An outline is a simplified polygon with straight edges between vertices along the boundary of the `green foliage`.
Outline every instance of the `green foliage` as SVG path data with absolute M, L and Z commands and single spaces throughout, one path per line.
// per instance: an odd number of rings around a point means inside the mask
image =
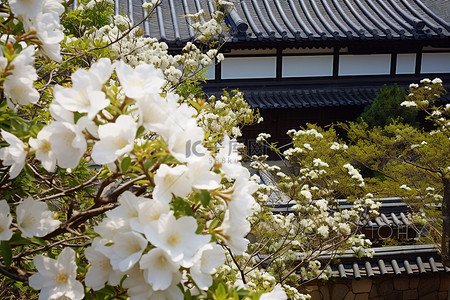
M 111 20 L 111 16 L 113 16 L 114 10 L 114 4 L 110 1 L 101 1 L 81 0 L 79 5 L 85 6 L 89 4 L 94 7 L 89 7 L 89 9 L 82 9 L 72 10 L 68 11 L 64 17 L 62 18 L 61 23 L 64 27 L 67 35 L 71 34 L 76 37 L 82 37 L 87 30 L 98 29 L 106 25 L 110 24 Z
M 417 114 L 417 112 L 399 105 L 405 100 L 406 95 L 405 91 L 396 84 L 392 86 L 384 85 L 371 105 L 366 107 L 364 111 L 359 118 L 359 121 L 363 121 L 370 125 L 368 127 L 383 126 L 387 125 L 396 120 L 405 123 L 414 124 Z

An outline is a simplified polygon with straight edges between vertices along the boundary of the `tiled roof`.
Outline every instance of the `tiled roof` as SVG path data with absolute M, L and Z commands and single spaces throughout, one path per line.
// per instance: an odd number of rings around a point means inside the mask
M 233 0 L 235 7 L 231 14 L 226 18 L 226 23 L 232 29 L 228 42 L 267 41 L 281 41 L 297 43 L 330 40 L 388 40 L 395 39 L 438 40 L 444 38 L 450 38 L 450 6 L 446 0 L 310 0 Z M 143 24 L 145 34 L 157 38 L 170 44 L 179 45 L 194 38 L 194 32 L 190 26 L 192 20 L 187 15 L 196 13 L 202 9 L 207 13 L 214 10 L 213 0 L 162 0 L 154 16 Z M 116 12 L 127 14 L 136 23 L 143 19 L 146 15 L 141 6 L 145 0 L 115 0 Z
M 380 215 L 372 220 L 368 221 L 366 227 L 385 227 L 387 226 L 392 228 L 411 225 L 410 218 L 410 212 L 406 204 L 400 198 L 396 197 L 386 198 L 374 199 L 377 201 L 381 202 L 381 206 L 379 210 Z M 268 204 L 268 205 L 273 213 L 294 213 L 291 207 L 295 204 L 289 203 L 283 203 L 279 204 L 272 203 Z M 338 200 L 340 210 L 341 209 L 348 209 L 352 207 L 352 203 L 347 203 L 346 200 Z
M 327 85 L 302 87 L 298 85 L 279 85 L 277 86 L 244 86 L 238 89 L 244 93 L 244 97 L 252 108 L 267 109 L 309 108 L 320 107 L 355 106 L 364 106 L 372 103 L 382 86 L 378 86 L 329 87 L 325 86 Z M 204 91 L 210 95 L 221 95 L 222 89 L 205 86 Z M 446 94 L 441 97 L 439 101 L 446 103 L 450 101 L 450 95 Z M 445 88 L 450 91 L 449 87 Z
M 401 246 L 374 248 L 375 252 L 373 258 L 356 259 L 350 251 L 339 257 L 339 262 L 331 266 L 333 278 L 355 278 L 355 279 L 385 276 L 414 275 L 419 275 L 427 273 L 450 273 L 450 268 L 443 265 L 437 249 L 432 245 L 405 245 Z
M 322 40 L 333 39 L 337 40 L 344 39 L 417 39 L 442 38 L 450 35 L 450 24 L 434 12 L 437 10 L 450 10 L 447 0 L 435 1 L 429 8 L 426 4 L 430 1 L 412 0 L 386 0 L 382 1 L 372 0 L 289 0 L 285 1 L 279 0 L 244 0 L 234 6 L 242 20 L 248 24 L 252 33 L 251 39 L 266 40 Z M 246 38 L 241 35 L 240 39 Z M 238 28 L 234 28 L 237 33 Z M 239 36 L 235 33 L 235 38 Z
M 404 245 L 397 246 L 373 248 L 374 254 L 372 258 L 355 258 L 352 250 L 345 251 L 344 255 L 339 255 L 333 258 L 330 265 L 331 269 L 331 278 L 352 279 L 372 278 L 386 276 L 406 276 L 439 273 L 450 273 L 450 268 L 443 265 L 437 249 L 432 245 Z M 318 260 L 323 261 L 325 266 L 332 258 L 328 255 L 318 256 Z M 256 258 L 262 260 L 266 260 L 268 256 L 260 254 Z M 299 260 L 303 255 L 299 253 Z

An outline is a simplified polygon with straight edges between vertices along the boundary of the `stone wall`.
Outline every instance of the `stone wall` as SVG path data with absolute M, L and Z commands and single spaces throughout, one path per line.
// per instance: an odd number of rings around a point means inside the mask
M 450 274 L 426 274 L 418 276 L 413 276 L 383 277 L 371 279 L 363 279 L 359 280 L 351 279 L 340 279 L 322 283 L 310 284 L 301 288 L 301 292 L 311 294 L 313 300 L 363 300 L 367 299 L 380 300 L 413 300 L 417 299 L 430 300 L 449 300 Z

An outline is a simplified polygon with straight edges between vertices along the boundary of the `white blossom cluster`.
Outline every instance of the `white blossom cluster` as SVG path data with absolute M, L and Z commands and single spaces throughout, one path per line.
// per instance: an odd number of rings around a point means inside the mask
M 217 200 L 222 205 L 216 205 L 215 212 L 223 216 L 223 221 L 215 232 L 235 254 L 240 254 L 246 251 L 248 240 L 244 238 L 251 228 L 246 218 L 252 214 L 254 203 L 253 194 L 259 186 L 250 179 L 250 172 L 240 164 L 240 158 L 227 135 L 215 156 L 202 145 L 205 135 L 204 130 L 197 125 L 196 110 L 186 104 L 178 104 L 178 95 L 171 93 L 161 94 L 165 81 L 162 72 L 150 64 L 140 64 L 134 68 L 121 61 L 113 63 L 108 59 L 104 58 L 93 64 L 89 70 L 80 69 L 72 73 L 72 86 L 56 86 L 50 110 L 54 120 L 42 128 L 36 137 L 24 142 L 6 131 L 1 134 L 10 145 L 1 149 L 0 156 L 4 165 L 10 166 L 10 178 L 17 176 L 24 166 L 27 157 L 35 156 L 47 171 L 52 172 L 59 166 L 63 168 L 75 168 L 87 151 L 95 164 L 106 164 L 113 172 L 123 157 L 135 157 L 137 128 L 142 127 L 145 132 L 156 132 L 167 147 L 167 151 L 177 160 L 177 164 L 161 164 L 154 176 L 155 187 L 151 198 L 137 197 L 126 191 L 119 199 L 120 206 L 109 212 L 103 222 L 95 228 L 102 238 L 95 239 L 86 254 L 92 265 L 86 279 L 86 285 L 96 289 L 102 288 L 106 282 L 113 285 L 118 284 L 123 275 L 128 276 L 123 283 L 132 299 L 161 295 L 171 295 L 176 298 L 182 294 L 176 285 L 183 280 L 183 270 L 188 270 L 190 277 L 201 290 L 207 289 L 212 283 L 211 276 L 222 262 L 223 248 L 211 242 L 211 235 L 196 233 L 198 225 L 196 219 L 190 216 L 175 217 L 170 205 L 174 196 L 185 198 L 199 190 L 215 191 Z M 64 296 L 71 299 L 81 299 L 83 292 L 72 273 L 73 255 L 68 251 L 62 253 L 61 259 L 53 260 L 39 255 L 34 259 L 39 272 L 31 282 L 34 288 L 41 289 L 42 297 L 55 297 Z M 43 203 L 39 202 L 23 213 L 21 204 L 17 207 L 18 227 L 25 236 L 42 236 L 54 230 L 60 221 L 51 220 L 49 213 L 42 208 Z M 107 91 L 112 72 L 116 74 L 121 92 L 118 100 L 134 102 L 127 110 L 115 117 L 107 109 L 111 103 L 112 91 Z M 10 237 L 9 225 L 11 221 L 9 213 L 5 213 L 5 222 L 2 226 L 5 238 Z M 234 182 L 231 188 L 224 190 L 221 184 L 222 176 Z M 46 267 L 55 270 L 53 278 L 43 271 Z M 25 200 L 23 206 L 29 202 L 35 200 Z
M 348 148 L 348 146 L 344 144 L 340 144 L 336 142 L 333 142 L 331 146 L 330 145 L 330 149 L 335 150 L 347 150 Z
M 419 84 L 410 84 L 409 89 L 409 93 L 406 100 L 400 104 L 401 106 L 413 108 L 414 109 L 423 110 L 427 112 L 427 118 L 434 122 L 438 127 L 437 131 L 433 131 L 433 133 L 440 131 L 447 131 L 450 127 L 450 123 L 448 120 L 450 113 L 449 109 L 450 105 L 446 104 L 445 106 L 437 106 L 435 102 L 439 97 L 445 93 L 441 78 L 435 78 L 432 80 L 425 78 L 419 82 L 424 85 L 419 87 Z
M 343 166 L 346 170 L 347 169 L 349 175 L 351 175 L 351 177 L 355 179 L 359 182 L 359 186 L 363 186 L 365 185 L 364 180 L 359 171 L 350 164 L 346 164 Z
M 28 1 L 14 0 L 10 0 L 9 3 L 11 10 L 23 23 L 25 31 L 29 31 L 34 32 L 39 42 L 39 48 L 42 54 L 56 61 L 60 62 L 62 58 L 60 54 L 60 42 L 64 39 L 64 35 L 60 28 L 60 22 L 59 17 L 65 10 L 61 0 L 32 0 Z
M 162 69 L 170 87 L 179 83 L 182 78 L 199 78 L 201 71 L 214 62 L 214 58 L 219 63 L 223 58 L 223 54 L 219 53 L 216 49 L 212 49 L 204 53 L 193 43 L 187 42 L 183 49 L 182 54 L 172 55 L 168 54 L 168 47 L 166 43 L 157 41 L 157 39 L 144 36 L 142 30 L 138 27 L 133 27 L 130 21 L 126 16 L 116 15 L 112 23 L 89 33 L 89 38 L 93 40 L 99 40 L 104 43 L 109 45 L 108 49 L 132 66 L 136 66 L 141 63 L 153 64 L 157 68 Z
M 26 105 L 31 103 L 35 104 L 40 98 L 38 91 L 34 88 L 33 83 L 37 78 L 37 74 L 33 66 L 34 62 L 35 47 L 31 45 L 28 46 L 22 51 L 10 62 L 4 57 L 0 57 L 0 71 L 8 74 L 3 84 L 4 91 L 9 107 L 13 108 L 17 105 Z
M 91 247 L 85 250 L 85 254 L 92 265 L 86 276 L 86 285 L 91 287 L 95 290 L 101 289 L 107 282 L 112 285 L 117 285 L 124 274 L 128 275 L 124 282 L 124 286 L 128 287 L 128 295 L 133 299 L 147 298 L 165 295 L 178 295 L 174 298 L 182 298 L 181 292 L 176 286 L 183 278 L 179 268 L 186 268 L 198 287 L 206 290 L 212 283 L 211 275 L 224 261 L 223 248 L 214 243 L 210 243 L 210 235 L 196 235 L 197 223 L 194 217 L 186 216 L 176 219 L 170 209 L 169 203 L 161 200 L 138 197 L 130 192 L 126 192 L 119 198 L 120 206 L 107 213 L 107 217 L 95 229 L 102 237 L 94 239 Z
M 317 129 L 311 128 L 313 129 L 303 130 L 297 130 L 291 129 L 287 131 L 287 135 L 291 136 L 291 137 L 303 135 L 311 135 L 317 138 L 323 138 L 323 135 L 316 130 Z
M 223 133 L 233 138 L 239 138 L 242 134 L 240 126 L 252 123 L 255 119 L 253 111 L 245 100 L 243 92 L 236 91 L 232 91 L 232 94 L 226 93 L 218 99 L 214 96 L 209 97 L 207 102 L 210 108 L 210 109 L 201 111 L 197 118 L 199 125 L 203 127 L 204 130 L 212 132 L 212 136 L 215 134 L 219 134 Z
M 201 42 L 205 42 L 213 40 L 217 40 L 221 38 L 224 28 L 220 21 L 224 17 L 224 12 L 217 10 L 213 12 L 209 17 L 202 9 L 194 14 L 186 15 L 190 18 L 195 21 L 190 25 L 196 32 L 196 40 Z M 228 3 L 230 2 L 218 1 L 218 4 L 223 7 L 229 6 L 227 9 L 231 9 Z M 205 20 L 209 18 L 209 20 Z
M 28 197 L 16 207 L 16 228 L 21 231 L 23 235 L 30 238 L 36 236 L 41 238 L 58 227 L 60 223 L 60 221 L 54 219 L 54 216 L 45 203 L 35 200 L 31 197 Z M 0 241 L 3 240 L 7 241 L 11 238 L 13 231 L 10 227 L 12 223 L 13 219 L 11 215 L 9 206 L 5 200 L 0 200 L 0 205 L 1 211 L 0 216 Z

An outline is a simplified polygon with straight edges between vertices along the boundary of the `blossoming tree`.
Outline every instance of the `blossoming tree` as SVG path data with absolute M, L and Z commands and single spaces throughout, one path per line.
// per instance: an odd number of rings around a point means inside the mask
M 143 36 L 138 24 L 132 26 L 124 16 L 114 16 L 110 25 L 113 10 L 111 1 L 81 1 L 78 10 L 70 10 L 59 0 L 11 0 L 0 3 L 1 84 L 0 115 L 1 138 L 0 159 L 0 236 L 1 246 L 0 273 L 6 276 L 1 281 L 0 295 L 22 298 L 39 291 L 39 299 L 125 298 L 138 299 L 267 299 L 306 298 L 296 290 L 299 281 L 327 274 L 317 259 L 318 255 L 344 249 L 350 244 L 359 255 L 366 254 L 367 239 L 353 234 L 365 214 L 377 208 L 368 195 L 359 192 L 357 202 L 350 212 L 329 212 L 329 199 L 312 202 L 312 185 L 306 185 L 307 177 L 293 184 L 292 197 L 304 219 L 272 214 L 265 204 L 271 186 L 260 187 L 240 161 L 242 157 L 236 149 L 240 126 L 258 121 L 258 116 L 245 102 L 241 92 L 226 93 L 220 98 L 205 99 L 199 87 L 204 67 L 223 58 L 217 49 L 221 43 L 223 17 L 231 3 L 220 0 L 216 2 L 217 11 L 210 16 L 191 16 L 209 21 L 192 24 L 198 35 L 197 43 L 187 43 L 179 55 L 169 55 L 167 45 Z M 344 163 L 345 175 L 359 187 L 364 183 L 351 165 Z M 310 162 L 320 176 L 327 163 L 316 159 Z M 152 1 L 143 5 L 150 16 L 158 1 Z M 288 264 L 296 264 L 280 275 L 272 276 Z M 250 230 L 257 239 L 248 249 Z M 270 236 L 263 234 L 266 229 L 274 229 Z M 282 243 L 277 235 L 280 231 L 284 237 Z
M 275 144 L 270 144 L 268 134 L 261 134 L 259 140 L 276 151 L 286 162 L 286 168 L 282 173 L 279 168 L 262 164 L 257 166 L 272 173 L 277 183 L 277 187 L 292 199 L 303 199 L 307 201 L 314 199 L 327 199 L 331 201 L 320 205 L 333 205 L 333 198 L 361 198 L 373 208 L 377 205 L 371 198 L 394 197 L 402 197 L 413 213 L 412 223 L 421 226 L 417 229 L 422 243 L 434 243 L 441 252 L 443 263 L 449 264 L 449 239 L 450 235 L 449 210 L 450 197 L 449 126 L 450 104 L 443 105 L 437 101 L 445 92 L 441 80 L 437 78 L 433 80 L 424 79 L 418 84 L 410 84 L 408 95 L 400 105 L 407 108 L 423 111 L 428 127 L 432 126 L 433 130 L 429 131 L 393 120 L 387 126 L 370 128 L 369 124 L 351 122 L 337 125 L 345 135 L 345 144 L 336 132 L 336 126 L 326 129 L 310 124 L 301 130 L 291 130 L 287 132 L 292 138 L 292 146 L 282 152 L 278 150 Z M 303 230 L 324 237 L 336 232 L 332 226 L 334 222 L 324 208 L 325 214 L 316 220 L 304 219 Z M 293 206 L 303 218 L 305 207 L 310 210 L 311 206 Z M 351 222 L 343 223 L 335 227 L 341 230 L 349 230 Z M 355 167 L 365 170 L 364 178 Z M 361 205 L 360 200 L 356 200 L 355 205 Z M 342 211 L 346 215 L 350 212 Z

